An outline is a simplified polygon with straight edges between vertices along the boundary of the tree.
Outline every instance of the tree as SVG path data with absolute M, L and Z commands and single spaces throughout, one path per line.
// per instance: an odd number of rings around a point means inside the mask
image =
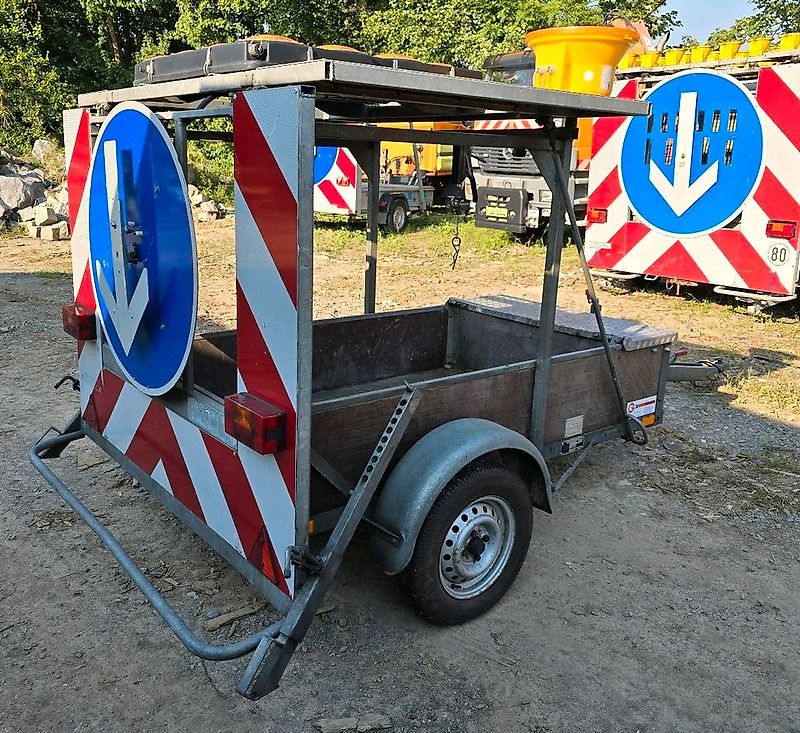
M 423 60 L 445 62 L 479 68 L 490 55 L 523 49 L 525 34 L 530 31 L 550 27 L 577 24 L 601 24 L 613 16 L 645 21 L 656 36 L 679 24 L 675 11 L 662 11 L 667 0 L 600 0 L 596 2 L 581 0 L 489 0 L 479 3 L 467 0 L 390 0 L 385 7 L 366 15 L 364 22 L 364 41 L 368 51 L 403 52 Z
M 728 28 L 718 29 L 709 36 L 709 43 L 714 44 L 733 40 L 744 41 L 757 37 L 772 37 L 785 33 L 800 31 L 800 0 L 750 0 L 756 12 L 752 15 L 738 19 Z

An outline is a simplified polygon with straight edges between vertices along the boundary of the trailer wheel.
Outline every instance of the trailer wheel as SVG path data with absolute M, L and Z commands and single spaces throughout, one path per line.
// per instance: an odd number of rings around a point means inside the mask
M 498 602 L 512 584 L 524 561 L 530 542 L 532 527 L 532 503 L 529 490 L 519 475 L 500 463 L 479 462 L 469 465 L 448 483 L 431 509 L 420 531 L 411 561 L 403 573 L 402 579 L 419 614 L 430 622 L 442 625 L 458 624 L 479 616 Z
M 389 203 L 387 211 L 386 222 L 383 226 L 384 233 L 400 234 L 404 229 L 408 220 L 409 206 L 407 201 L 404 196 L 394 196 Z

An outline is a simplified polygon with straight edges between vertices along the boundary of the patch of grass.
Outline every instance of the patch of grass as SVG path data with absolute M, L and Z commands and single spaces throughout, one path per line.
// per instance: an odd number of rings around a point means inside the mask
M 26 235 L 25 228 L 15 222 L 5 223 L 0 219 L 0 238 L 18 238 Z
M 70 273 L 66 272 L 58 271 L 54 271 L 43 270 L 39 271 L 35 271 L 33 274 L 41 278 L 54 280 L 57 279 L 61 279 L 70 277 Z
M 787 417 L 800 415 L 800 374 L 797 366 L 789 365 L 764 373 L 760 373 L 751 367 L 741 371 L 726 374 L 724 383 L 718 391 L 735 396 L 732 404 L 744 406 L 757 406 L 768 411 L 772 414 Z
M 686 465 L 693 466 L 705 463 L 710 463 L 716 460 L 714 456 L 704 452 L 695 446 L 692 446 L 688 452 L 683 455 L 683 460 Z

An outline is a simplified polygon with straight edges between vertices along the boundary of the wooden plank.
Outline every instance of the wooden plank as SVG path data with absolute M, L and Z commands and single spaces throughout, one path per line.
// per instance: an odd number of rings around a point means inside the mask
M 554 363 L 551 368 L 551 379 L 548 397 L 544 444 L 561 441 L 565 436 L 565 424 L 568 419 L 583 415 L 583 433 L 618 424 L 621 420 L 618 404 L 605 355 L 601 354 L 564 363 Z M 656 395 L 664 347 L 613 352 L 625 396 L 628 401 Z
M 442 368 L 446 358 L 447 312 L 444 306 L 434 308 L 315 322 L 313 340 L 313 388 L 315 392 L 371 382 L 400 375 Z
M 396 461 L 421 437 L 440 425 L 463 417 L 480 418 L 494 421 L 524 434 L 528 434 L 533 380 L 533 368 L 522 371 L 482 378 L 440 387 L 426 391 L 396 454 Z M 396 397 L 353 405 L 312 415 L 312 446 L 351 482 L 357 480 L 397 402 Z M 409 381 L 414 381 L 415 375 L 408 375 Z

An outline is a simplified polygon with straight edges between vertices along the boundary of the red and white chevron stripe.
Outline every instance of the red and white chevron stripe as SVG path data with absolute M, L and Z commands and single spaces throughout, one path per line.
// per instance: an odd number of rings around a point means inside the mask
M 240 444 L 234 450 L 107 369 L 100 369 L 82 406 L 84 420 L 162 488 L 182 504 L 224 541 L 256 567 L 284 594 L 291 595 L 293 582 L 284 578 L 285 549 L 295 542 L 294 504 L 272 462 Z M 96 348 L 86 348 L 81 355 L 81 381 L 91 380 L 92 367 L 97 367 Z
M 539 129 L 542 127 L 533 119 L 501 120 L 476 120 L 472 128 L 479 131 L 487 131 L 516 129 Z
M 70 109 L 63 112 L 67 191 L 68 195 L 73 269 L 73 285 L 76 304 L 92 310 L 95 306 L 95 301 L 89 268 L 88 211 L 88 191 L 87 182 L 91 160 L 92 144 L 89 111 L 84 109 Z
M 286 448 L 277 454 L 262 455 L 224 435 L 217 437 L 169 407 L 170 403 L 147 395 L 119 376 L 113 364 L 104 364 L 101 340 L 80 342 L 78 363 L 83 421 L 188 510 L 239 555 L 258 569 L 286 598 L 294 595 L 295 579 L 293 568 L 288 579 L 282 574 L 288 547 L 305 541 L 305 516 L 299 517 L 295 500 L 299 486 L 307 497 L 307 476 L 298 482 L 298 422 L 305 426 L 310 418 L 310 385 L 300 387 L 300 332 L 311 331 L 310 269 L 298 263 L 310 259 L 310 231 L 301 249 L 298 221 L 310 217 L 310 152 L 313 132 L 313 101 L 295 88 L 256 90 L 236 95 L 233 101 L 236 217 L 237 355 L 238 391 L 254 394 L 284 411 L 286 418 Z M 88 264 L 88 242 L 85 226 L 88 197 L 85 184 L 88 170 L 88 112 L 70 116 L 67 153 L 71 207 L 78 236 L 73 242 L 73 266 L 76 273 L 76 298 L 83 296 L 82 275 Z M 298 307 L 298 291 L 306 293 L 302 307 Z M 300 198 L 301 179 L 307 193 Z M 94 308 L 94 300 L 81 304 Z
M 314 210 L 319 213 L 340 214 L 358 214 L 360 210 L 359 195 L 361 185 L 361 173 L 356 161 L 351 152 L 345 148 L 339 147 L 337 151 L 334 165 L 325 177 L 314 186 Z
M 628 200 L 622 190 L 618 167 L 627 121 L 621 118 L 605 118 L 595 121 L 589 187 L 589 208 L 608 210 L 605 223 L 588 223 L 586 235 L 590 266 L 595 269 L 656 276 L 782 295 L 794 293 L 797 286 L 798 266 L 798 236 L 786 241 L 766 237 L 766 223 L 772 219 L 800 223 L 800 180 L 796 172 L 800 163 L 800 67 L 786 65 L 761 68 L 755 98 L 762 112 L 765 140 L 765 169 L 759 185 L 742 210 L 741 223 L 733 228 L 723 228 L 702 236 L 677 238 L 654 230 L 642 222 L 633 220 Z M 791 247 L 791 256 L 783 263 L 771 262 L 769 253 L 777 244 Z M 628 80 L 620 96 L 635 97 L 638 80 Z

